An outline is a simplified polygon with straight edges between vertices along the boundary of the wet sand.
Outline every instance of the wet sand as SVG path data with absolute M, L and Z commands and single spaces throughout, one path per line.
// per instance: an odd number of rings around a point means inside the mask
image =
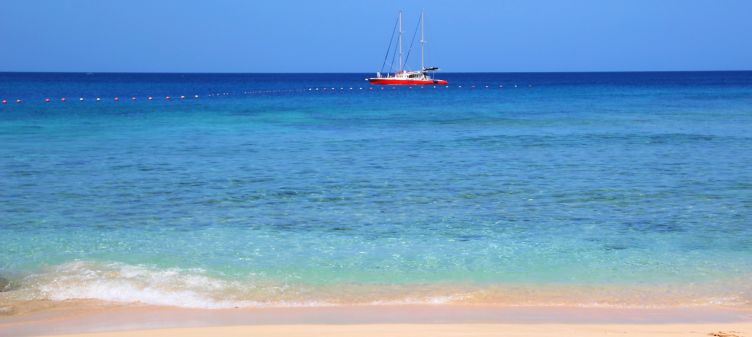
M 643 308 L 522 307 L 474 305 L 352 306 L 205 310 L 146 306 L 101 306 L 91 303 L 87 306 L 61 306 L 53 309 L 24 314 L 0 316 L 0 336 L 43 336 L 66 335 L 107 336 L 277 336 L 413 336 L 420 335 L 443 336 L 600 336 L 615 334 L 630 336 L 707 336 L 713 332 L 721 336 L 752 336 L 752 310 L 744 308 L 708 307 Z

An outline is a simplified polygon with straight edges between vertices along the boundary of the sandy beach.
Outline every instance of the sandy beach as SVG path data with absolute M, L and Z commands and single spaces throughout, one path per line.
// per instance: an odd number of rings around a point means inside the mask
M 231 310 L 204 310 L 143 306 L 90 306 L 85 309 L 66 307 L 0 318 L 0 336 L 186 336 L 364 336 L 368 337 L 429 335 L 434 336 L 600 336 L 614 335 L 633 336 L 749 336 L 752 331 L 752 311 L 747 309 L 711 307 L 657 308 L 652 309 L 640 308 L 517 307 L 441 305 L 437 306 L 357 306 L 243 309 Z
M 448 337 L 453 336 L 537 336 L 541 337 L 548 336 L 632 336 L 657 337 L 666 336 L 710 336 L 725 337 L 748 336 L 752 328 L 751 323 L 740 323 L 738 324 L 711 324 L 631 325 L 577 324 L 573 325 L 559 324 L 526 325 L 516 324 L 406 324 L 400 325 L 388 324 L 366 325 L 281 325 L 164 329 L 78 334 L 65 336 L 111 337 L 130 336 L 159 337 L 174 336 L 284 336 L 288 337 L 317 336 L 357 336 L 370 337 L 391 336 L 395 337 L 422 336 Z

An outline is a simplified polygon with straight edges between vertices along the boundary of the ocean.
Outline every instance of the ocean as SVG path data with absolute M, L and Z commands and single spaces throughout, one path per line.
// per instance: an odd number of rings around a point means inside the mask
M 200 308 L 413 303 L 648 307 L 682 305 L 752 306 L 752 76 L 752 72 L 648 72 L 638 73 L 439 73 L 450 82 L 448 87 L 377 87 L 363 81 L 367 74 L 118 74 L 0 73 L 0 147 L 0 277 L 9 281 L 9 291 L 0 292 L 0 307 L 7 311 L 31 301 L 93 300 Z

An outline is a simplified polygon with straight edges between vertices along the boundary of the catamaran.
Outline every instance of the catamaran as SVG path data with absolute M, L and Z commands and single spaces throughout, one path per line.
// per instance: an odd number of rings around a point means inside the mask
M 421 12 L 420 20 L 421 40 L 420 38 L 421 50 L 421 66 L 419 71 L 405 69 L 405 64 L 412 48 L 412 42 L 406 58 L 403 58 L 403 14 L 400 10 L 398 20 L 395 26 L 395 30 L 399 27 L 398 44 L 398 49 L 394 51 L 390 68 L 390 72 L 394 63 L 394 54 L 399 54 L 399 62 L 397 72 L 382 74 L 387 60 L 390 53 L 394 36 L 394 30 L 390 39 L 390 43 L 380 71 L 376 73 L 376 77 L 368 78 L 369 83 L 376 85 L 445 85 L 449 83 L 445 80 L 431 78 L 430 73 L 440 69 L 436 67 L 426 67 L 424 62 L 425 58 L 424 17 L 424 13 Z M 412 36 L 414 41 L 415 35 Z

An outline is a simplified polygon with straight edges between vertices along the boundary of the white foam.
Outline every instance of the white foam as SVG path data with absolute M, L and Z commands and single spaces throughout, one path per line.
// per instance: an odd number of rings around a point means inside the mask
M 92 299 L 124 303 L 137 303 L 195 308 L 225 308 L 259 306 L 265 305 L 255 301 L 224 299 L 222 295 L 240 286 L 234 282 L 211 277 L 203 269 L 183 269 L 175 268 L 161 269 L 140 265 L 130 265 L 118 263 L 108 263 L 104 264 L 80 261 L 76 261 L 57 266 L 39 274 L 28 277 L 26 282 L 35 286 L 43 298 L 58 301 L 77 299 Z
M 102 263 L 87 261 L 73 261 L 56 266 L 27 277 L 24 281 L 25 286 L 33 288 L 36 298 L 57 301 L 91 299 L 121 303 L 135 303 L 192 308 L 214 309 L 252 307 L 294 307 L 333 306 L 340 301 L 330 293 L 319 296 L 309 288 L 297 289 L 302 285 L 294 286 L 282 283 L 264 282 L 260 285 L 251 277 L 236 281 L 220 276 L 212 276 L 203 269 L 161 268 L 150 266 L 119 263 Z M 452 296 L 402 297 L 389 300 L 366 301 L 360 304 L 382 305 L 395 304 L 440 304 L 452 302 L 458 298 Z

